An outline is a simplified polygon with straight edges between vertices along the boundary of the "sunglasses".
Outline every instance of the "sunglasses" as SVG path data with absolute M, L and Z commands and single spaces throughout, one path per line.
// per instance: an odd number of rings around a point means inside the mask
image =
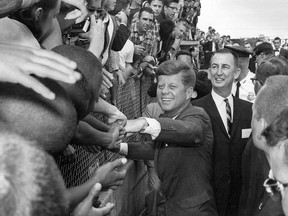
M 270 196 L 270 197 L 275 199 L 276 198 L 281 194 L 279 192 L 283 191 L 288 185 L 288 183 L 286 184 L 284 184 L 274 179 L 269 178 L 267 179 L 266 179 L 263 185 L 265 187 L 266 191 Z

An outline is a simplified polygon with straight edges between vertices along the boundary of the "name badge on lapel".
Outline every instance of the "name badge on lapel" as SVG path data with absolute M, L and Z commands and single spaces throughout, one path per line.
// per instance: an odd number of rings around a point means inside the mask
M 242 134 L 241 138 L 244 139 L 245 138 L 249 138 L 250 135 L 252 131 L 251 128 L 247 128 L 249 129 L 242 129 Z

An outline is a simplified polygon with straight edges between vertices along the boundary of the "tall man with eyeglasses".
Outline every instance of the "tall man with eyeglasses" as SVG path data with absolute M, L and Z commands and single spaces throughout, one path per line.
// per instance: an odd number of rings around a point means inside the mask
M 271 139 L 271 134 L 269 135 L 272 129 L 271 126 L 267 128 L 267 126 L 273 122 L 282 111 L 288 107 L 288 96 L 287 98 L 288 86 L 287 84 L 288 80 L 288 76 L 279 75 L 268 78 L 263 86 L 257 95 L 255 102 L 253 106 L 253 115 L 251 124 L 252 128 L 253 142 L 257 147 L 265 152 L 272 170 L 269 174 L 269 178 L 272 180 L 266 181 L 264 185 L 268 188 L 268 192 L 270 193 L 269 188 L 274 181 L 271 179 L 278 180 L 283 183 L 287 183 L 288 182 L 285 178 L 286 173 L 278 172 L 278 170 L 282 170 L 283 163 L 275 161 L 275 153 L 278 152 L 277 156 L 277 160 L 282 159 L 283 154 L 284 153 L 280 154 L 281 150 L 283 151 L 283 145 L 281 148 L 281 142 L 278 147 L 274 147 L 278 144 L 273 142 L 275 141 Z M 258 215 L 269 215 L 273 216 L 284 215 L 281 208 L 280 203 L 280 198 L 276 199 L 269 197 L 268 193 L 265 193 L 261 203 L 259 207 Z M 280 135 L 282 130 L 282 137 L 283 135 L 283 128 L 278 128 Z M 285 201 L 285 196 L 281 198 L 284 199 Z M 274 131 L 277 128 L 273 128 Z M 282 187 L 283 192 L 285 190 Z M 275 170 L 275 173 L 272 171 Z
M 156 18 L 158 21 L 160 23 L 165 20 L 173 20 L 177 17 L 174 16 L 178 13 L 179 9 L 179 0 L 164 0 L 163 3 L 163 7 L 162 11 Z
M 264 182 L 264 186 L 267 192 L 272 198 L 277 200 L 281 199 L 282 208 L 286 216 L 288 215 L 288 162 L 287 164 L 288 158 L 288 151 L 287 153 L 288 145 L 288 127 L 287 129 L 288 121 L 288 108 L 287 106 L 275 119 L 262 133 L 266 140 L 269 147 L 268 153 L 272 170 L 273 175 Z M 286 81 L 287 83 L 287 79 L 285 77 Z
M 213 174 L 212 183 L 215 195 L 217 208 L 219 216 L 232 216 L 237 215 L 240 194 L 242 181 L 241 168 L 242 153 L 246 145 L 249 136 L 251 132 L 252 103 L 240 99 L 233 96 L 231 92 L 233 83 L 241 73 L 238 64 L 238 57 L 233 51 L 226 49 L 222 49 L 213 53 L 211 58 L 210 67 L 208 73 L 208 77 L 211 81 L 212 85 L 212 92 L 208 95 L 198 100 L 192 102 L 194 105 L 203 107 L 211 119 L 214 139 L 213 154 L 212 160 L 213 164 Z

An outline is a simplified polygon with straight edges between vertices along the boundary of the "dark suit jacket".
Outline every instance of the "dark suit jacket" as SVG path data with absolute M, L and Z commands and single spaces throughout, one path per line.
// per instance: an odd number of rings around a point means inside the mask
M 258 207 L 256 213 L 252 216 L 285 216 L 285 215 L 282 208 L 280 196 L 278 200 L 274 200 L 265 192 L 261 203 Z
M 281 48 L 280 51 L 279 56 L 281 56 L 287 59 L 288 59 L 288 50 Z
M 214 138 L 213 153 L 213 184 L 218 214 L 222 216 L 229 215 L 237 215 L 238 206 L 241 189 L 242 180 L 241 169 L 241 163 L 242 153 L 246 145 L 248 138 L 242 139 L 242 129 L 246 129 L 251 128 L 252 104 L 243 100 L 234 97 L 233 125 L 232 123 L 231 137 L 229 138 L 215 103 L 210 92 L 210 94 L 198 100 L 192 102 L 194 105 L 203 107 L 211 119 Z
M 175 120 L 168 118 L 161 118 L 157 119 L 161 125 L 161 132 L 155 141 L 128 143 L 128 157 L 132 158 L 141 159 L 154 159 L 156 171 L 160 180 L 160 190 L 162 194 L 161 198 L 163 202 L 162 207 L 164 206 L 166 216 L 213 216 L 217 214 L 212 187 L 210 183 L 212 172 L 212 167 L 211 160 L 213 137 L 211 124 L 208 116 L 203 109 L 188 104 L 186 108 L 179 114 Z

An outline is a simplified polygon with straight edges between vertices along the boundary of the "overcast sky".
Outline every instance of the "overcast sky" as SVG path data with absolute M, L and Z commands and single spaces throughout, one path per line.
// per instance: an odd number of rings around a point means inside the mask
M 201 16 L 199 16 L 198 27 L 203 31 L 207 32 L 209 26 L 211 26 L 222 35 L 230 34 L 232 38 L 247 37 L 257 37 L 261 34 L 272 38 L 278 36 L 282 38 L 288 38 L 288 0 L 201 0 Z

